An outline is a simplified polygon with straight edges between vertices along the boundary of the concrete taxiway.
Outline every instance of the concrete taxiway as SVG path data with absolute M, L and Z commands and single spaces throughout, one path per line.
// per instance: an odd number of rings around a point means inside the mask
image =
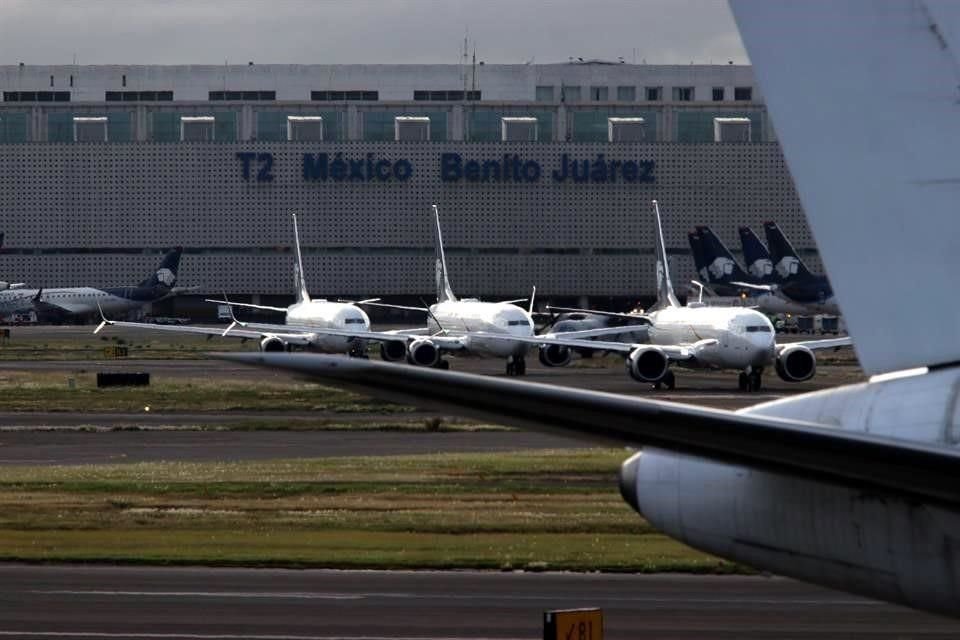
M 98 638 L 233 640 L 527 639 L 542 637 L 542 613 L 553 608 L 602 607 L 606 639 L 647 638 L 691 639 L 874 638 L 956 638 L 960 633 L 960 623 L 779 578 L 724 576 L 627 575 L 528 573 L 329 571 L 0 565 L 0 637 L 85 639 Z

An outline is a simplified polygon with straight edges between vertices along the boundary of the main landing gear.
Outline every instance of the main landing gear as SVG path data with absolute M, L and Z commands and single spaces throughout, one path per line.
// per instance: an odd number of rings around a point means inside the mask
M 350 350 L 348 354 L 350 357 L 368 359 L 369 357 L 367 353 L 366 346 L 361 341 L 356 341 L 352 343 Z
M 525 359 L 521 357 L 516 358 L 511 356 L 507 358 L 506 371 L 506 376 L 524 376 L 526 371 Z
M 762 386 L 762 369 L 756 369 L 754 370 L 746 371 L 739 374 L 738 386 L 740 391 L 753 392 L 760 391 Z
M 658 390 L 662 388 L 669 390 L 674 390 L 676 383 L 675 375 L 672 370 L 668 370 L 665 374 L 662 379 L 653 384 L 653 388 Z
M 449 370 L 450 366 L 450 362 L 441 358 L 436 363 L 433 367 L 442 370 Z

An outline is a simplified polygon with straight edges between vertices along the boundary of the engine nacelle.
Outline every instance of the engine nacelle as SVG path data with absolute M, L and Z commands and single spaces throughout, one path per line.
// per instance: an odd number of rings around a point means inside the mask
M 407 354 L 407 359 L 409 363 L 420 366 L 429 367 L 433 367 L 439 362 L 441 355 L 440 349 L 431 341 L 427 339 L 418 339 L 410 344 Z
M 548 345 L 540 345 L 538 355 L 540 363 L 548 367 L 560 367 L 565 366 L 571 361 L 572 355 L 571 350 L 567 347 L 554 344 Z
M 635 380 L 646 383 L 656 383 L 663 379 L 668 372 L 669 360 L 665 353 L 660 349 L 654 346 L 639 347 L 630 353 L 626 360 L 626 367 L 630 376 Z
M 779 353 L 775 363 L 775 370 L 781 379 L 788 382 L 800 382 L 808 380 L 816 374 L 816 357 L 812 350 L 802 345 L 787 345 Z
M 259 346 L 261 352 L 282 352 L 286 351 L 286 344 L 279 338 L 272 336 L 267 336 L 262 339 Z
M 737 465 L 647 447 L 622 464 L 619 486 L 624 499 L 659 531 L 703 551 L 774 573 L 859 594 L 954 615 L 960 608 L 956 565 L 943 559 L 949 551 L 938 553 L 960 528 L 960 512 L 936 505 L 922 504 L 898 494 L 869 491 Z
M 407 350 L 405 342 L 397 340 L 393 341 L 382 342 L 380 345 L 380 351 L 381 359 L 388 362 L 395 362 L 404 358 L 407 354 Z

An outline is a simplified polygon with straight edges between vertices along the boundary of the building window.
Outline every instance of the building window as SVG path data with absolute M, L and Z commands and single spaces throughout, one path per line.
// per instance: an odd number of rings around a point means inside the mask
M 112 101 L 135 102 L 140 101 L 173 101 L 173 91 L 107 91 L 105 94 L 105 101 Z
M 551 84 L 550 86 L 536 86 L 535 100 L 538 102 L 554 102 L 554 88 Z
M 394 137 L 395 141 L 430 141 L 430 118 L 425 116 L 398 116 L 394 118 Z
M 561 86 L 561 102 L 581 102 L 581 87 L 577 86 Z
M 210 142 L 215 140 L 215 118 L 212 116 L 182 116 L 180 119 L 180 140 L 188 142 Z
M 3 92 L 3 98 L 5 102 L 69 102 L 71 96 L 69 91 L 59 91 L 55 92 L 47 91 L 13 91 L 13 92 Z
M 123 74 L 122 77 L 122 87 L 126 87 L 127 85 L 127 78 L 125 74 Z
M 71 74 L 69 77 L 69 86 L 72 87 L 74 86 L 74 76 Z
M 751 119 L 744 117 L 716 117 L 713 119 L 714 129 L 714 142 L 750 142 L 752 130 L 751 125 Z
M 538 120 L 534 117 L 501 117 L 501 141 L 508 142 L 518 142 L 537 141 L 538 137 Z
M 593 101 L 608 101 L 608 87 L 591 86 L 590 91 L 590 99 Z
M 321 116 L 298 116 L 290 115 L 286 117 L 287 141 L 322 141 L 324 136 L 323 119 Z
M 54 76 L 52 75 L 49 77 L 50 87 L 54 87 Z
M 712 100 L 716 102 L 717 101 L 723 101 L 725 92 L 723 87 L 714 87 L 712 90 Z
M 734 87 L 734 100 L 741 101 L 752 101 L 752 87 Z
M 694 87 L 673 87 L 673 101 L 694 101 Z
M 641 142 L 645 140 L 645 119 L 641 117 L 608 117 L 608 142 Z
M 479 101 L 482 93 L 478 90 L 465 91 L 461 90 L 414 90 L 413 100 L 417 101 Z
M 662 100 L 662 87 L 646 87 L 645 89 L 647 101 L 656 102 Z
M 345 91 L 311 91 L 311 101 L 377 101 L 379 98 L 378 91 L 355 90 Z
M 636 88 L 633 86 L 617 86 L 617 100 L 623 102 L 632 102 L 636 101 Z
M 73 142 L 108 142 L 108 117 L 73 117 Z
M 207 93 L 210 101 L 220 101 L 224 100 L 235 101 L 269 101 L 276 100 L 276 91 L 211 91 Z

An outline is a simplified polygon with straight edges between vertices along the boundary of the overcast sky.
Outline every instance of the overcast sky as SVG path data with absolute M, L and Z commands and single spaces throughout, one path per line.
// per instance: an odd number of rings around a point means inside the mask
M 666 64 L 748 62 L 727 3 L 719 0 L 279 0 L 268 2 L 245 0 L 0 0 L 0 64 L 71 64 L 169 64 L 280 63 L 458 63 L 466 30 L 479 59 L 490 63 L 561 62 L 573 57 L 596 58 Z

